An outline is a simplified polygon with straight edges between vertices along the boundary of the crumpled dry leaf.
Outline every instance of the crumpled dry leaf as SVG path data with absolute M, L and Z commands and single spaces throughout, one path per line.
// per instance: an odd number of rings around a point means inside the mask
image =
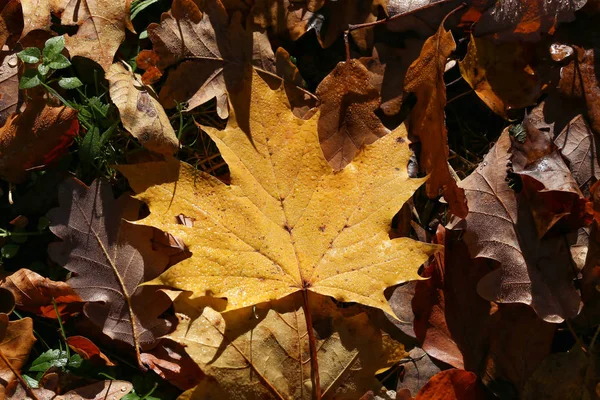
M 80 56 L 96 61 L 106 72 L 113 63 L 114 55 L 125 38 L 125 29 L 135 32 L 130 20 L 130 0 L 70 0 L 66 6 L 61 16 L 61 25 L 79 25 L 77 33 L 71 36 L 65 35 L 66 47 L 71 57 Z
M 481 257 L 494 259 L 500 263 L 500 267 L 487 275 L 480 281 L 477 288 L 480 295 L 488 300 L 503 303 L 522 303 L 530 305 L 540 317 L 547 321 L 556 323 L 577 315 L 580 305 L 580 298 L 572 283 L 572 272 L 570 262 L 570 253 L 562 236 L 539 239 L 529 206 L 523 197 L 518 198 L 507 182 L 507 167 L 510 157 L 510 139 L 507 128 L 477 169 L 460 184 L 465 190 L 470 206 L 469 213 L 463 226 L 465 230 L 464 239 L 468 246 L 472 257 Z M 456 222 L 449 227 L 456 228 Z
M 48 251 L 51 258 L 60 265 L 77 274 L 67 281 L 86 303 L 84 313 L 111 338 L 135 346 L 136 350 L 150 346 L 156 341 L 157 337 L 168 332 L 170 322 L 157 318 L 170 304 L 169 298 L 155 288 L 146 286 L 138 287 L 141 283 L 158 276 L 166 265 L 166 257 L 150 250 L 150 237 L 134 226 L 121 221 L 120 212 L 116 209 L 109 184 L 98 180 L 89 188 L 72 178 L 63 183 L 59 191 L 59 206 L 48 213 L 51 231 L 64 241 L 50 244 Z
M 492 111 L 501 116 L 508 119 L 507 113 L 511 110 L 533 105 L 541 94 L 542 83 L 540 78 L 528 63 L 528 57 L 534 53 L 534 49 L 526 44 L 518 42 L 512 42 L 498 45 L 485 38 L 471 38 L 466 56 L 459 64 L 461 73 L 466 82 L 474 89 L 477 95 Z
M 580 99 L 586 102 L 587 109 L 587 113 L 593 130 L 596 134 L 600 134 L 600 84 L 597 72 L 594 49 L 584 49 L 573 45 L 576 52 L 576 58 L 560 70 L 559 92 L 569 99 Z
M 420 139 L 422 146 L 420 154 L 420 166 L 431 175 L 427 183 L 427 195 L 431 198 L 437 198 L 441 193 L 449 204 L 451 212 L 460 217 L 466 217 L 468 210 L 464 190 L 458 187 L 449 170 L 448 157 L 447 132 L 444 119 L 444 110 L 446 103 L 446 90 L 443 76 L 447 58 L 456 48 L 451 32 L 445 30 L 442 23 L 436 33 L 426 41 L 417 60 L 411 64 L 406 74 L 404 91 L 413 92 L 417 95 L 417 102 L 410 115 L 410 132 Z
M 479 19 L 474 32 L 476 36 L 491 34 L 495 39 L 503 41 L 538 41 L 544 33 L 553 34 L 558 23 L 572 21 L 575 17 L 574 13 L 586 4 L 588 0 L 508 0 L 495 2 L 495 6 L 487 10 Z
M 143 84 L 139 75 L 132 72 L 120 63 L 115 63 L 107 70 L 106 77 L 110 84 L 110 97 L 119 110 L 120 115 L 124 128 L 140 141 L 144 147 L 154 152 L 166 155 L 172 155 L 179 149 L 179 142 L 163 108 L 156 98 L 152 88 Z
M 182 60 L 186 60 L 171 71 L 160 93 L 161 103 L 168 108 L 174 107 L 177 102 L 188 102 L 188 111 L 214 98 L 217 100 L 217 113 L 222 119 L 229 116 L 228 95 L 234 109 L 239 116 L 244 115 L 248 108 L 247 99 L 248 87 L 251 83 L 250 67 L 265 69 L 270 73 L 274 63 L 274 55 L 265 32 L 253 32 L 243 28 L 241 15 L 237 13 L 230 19 L 219 0 L 207 0 L 201 9 L 203 16 L 198 24 L 188 19 L 178 19 L 167 12 L 162 15 L 160 24 L 149 24 L 148 35 L 153 44 L 153 51 L 159 56 L 157 67 L 162 70 Z
M 255 74 L 250 105 L 251 140 L 231 117 L 226 129 L 204 128 L 215 142 L 230 169 L 232 185 L 226 185 L 211 176 L 177 160 L 119 167 L 140 199 L 150 206 L 150 215 L 138 223 L 156 227 L 182 239 L 193 256 L 172 267 L 153 282 L 193 292 L 193 297 L 204 296 L 225 297 L 229 310 L 245 307 L 307 289 L 343 301 L 354 301 L 393 313 L 382 292 L 386 287 L 419 278 L 416 270 L 438 247 L 406 238 L 389 239 L 388 229 L 392 218 L 424 179 L 409 179 L 406 170 L 410 154 L 404 125 L 364 149 L 342 172 L 334 173 L 322 155 L 316 131 L 318 114 L 307 120 L 296 119 L 290 111 L 283 90 L 273 91 Z M 192 228 L 176 223 L 175 217 L 182 214 L 195 220 Z
M 68 107 L 55 107 L 47 106 L 42 100 L 27 104 L 26 110 L 19 114 L 13 114 L 0 130 L 0 177 L 10 182 L 17 183 L 23 182 L 28 176 L 27 169 L 48 164 L 64 153 L 79 131 L 79 123 L 77 119 L 77 111 Z
M 587 208 L 587 200 L 579 190 L 579 186 L 571 174 L 554 142 L 551 134 L 538 128 L 536 121 L 539 117 L 530 118 L 528 114 L 523 123 L 523 128 L 526 132 L 526 137 L 522 139 L 512 136 L 511 163 L 513 172 L 520 176 L 522 185 L 522 194 L 528 199 L 537 229 L 538 236 L 543 237 L 552 227 L 559 231 L 571 231 L 590 224 L 592 217 Z M 538 107 L 530 114 L 542 114 L 542 107 Z
M 4 45 L 8 45 L 12 49 L 19 39 L 24 26 L 22 8 L 20 0 L 4 0 L 0 5 L 1 10 L 0 13 L 0 50 Z
M 68 0 L 21 0 L 21 2 L 23 13 L 24 26 L 21 35 L 21 39 L 32 31 L 36 30 L 51 31 L 51 20 L 52 14 L 60 15 L 70 1 Z
M 567 162 L 572 175 L 576 181 L 580 188 L 587 187 L 591 180 L 600 180 L 600 165 L 598 161 L 598 154 L 594 135 L 585 119 L 582 115 L 578 115 L 572 120 L 554 140 L 554 142 L 558 147 L 563 157 Z
M 482 400 L 486 399 L 486 394 L 483 385 L 479 382 L 476 374 L 464 370 L 456 369 L 450 369 L 439 373 L 431 378 L 429 382 L 422 388 L 416 396 L 414 400 L 435 400 L 439 399 L 450 400 Z
M 297 293 L 283 299 L 222 314 L 208 307 L 195 310 L 181 301 L 175 303 L 180 320 L 177 330 L 168 337 L 185 346 L 188 353 L 210 378 L 202 381 L 198 387 L 183 394 L 181 399 L 204 399 L 208 398 L 245 399 L 279 398 L 284 399 L 314 399 L 311 378 L 311 363 L 306 322 L 304 313 L 302 293 Z M 388 368 L 406 356 L 403 346 L 385 333 L 371 321 L 363 306 L 355 305 L 345 309 L 338 308 L 329 297 L 308 293 L 308 304 L 317 341 L 317 356 L 323 398 L 356 399 L 370 389 L 378 392 L 382 385 L 374 376 L 378 370 Z
M 36 340 L 33 334 L 33 322 L 31 318 L 23 318 L 16 321 L 9 321 L 7 314 L 0 314 L 0 352 L 9 360 L 12 370 L 4 361 L 0 359 L 0 395 L 3 395 L 4 385 L 9 384 L 16 379 L 12 371 L 13 369 L 19 372 L 26 363 L 29 354 Z
M 390 131 L 381 122 L 375 114 L 375 110 L 379 107 L 381 101 L 378 91 L 369 82 L 369 72 L 358 60 L 351 60 L 347 62 L 340 62 L 320 84 L 315 92 L 321 101 L 320 112 L 318 124 L 319 139 L 324 156 L 335 171 L 339 171 L 352 161 L 359 150 L 365 145 L 371 144 Z
M 79 297 L 67 283 L 58 281 L 53 281 L 25 268 L 23 268 L 4 278 L 0 283 L 0 287 L 5 288 L 11 291 L 15 297 L 17 307 L 21 310 L 50 318 L 56 318 L 56 313 L 52 301 L 53 298 L 62 319 L 64 319 L 81 310 L 83 300 Z
M 4 125 L 10 115 L 16 112 L 20 94 L 19 88 L 18 65 L 18 59 L 16 53 L 10 53 L 0 52 L 0 57 L 2 61 L 0 65 L 0 124 Z

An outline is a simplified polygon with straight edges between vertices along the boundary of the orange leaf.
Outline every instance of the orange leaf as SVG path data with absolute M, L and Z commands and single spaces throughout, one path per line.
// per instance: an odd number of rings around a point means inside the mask
M 98 362 L 103 364 L 107 366 L 115 366 L 115 364 L 104 354 L 101 351 L 94 343 L 85 337 L 81 336 L 72 336 L 65 339 L 70 348 L 78 354 L 84 359 Z

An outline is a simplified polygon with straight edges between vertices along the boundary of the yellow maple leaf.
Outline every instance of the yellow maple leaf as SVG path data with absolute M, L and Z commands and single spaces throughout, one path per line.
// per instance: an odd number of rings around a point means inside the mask
M 175 159 L 119 167 L 140 199 L 149 205 L 150 215 L 139 222 L 168 232 L 183 240 L 193 255 L 168 270 L 151 282 L 193 292 L 192 297 L 211 296 L 227 298 L 227 311 L 281 298 L 298 291 L 307 290 L 333 297 L 340 301 L 356 302 L 381 309 L 394 315 L 383 294 L 385 288 L 407 281 L 420 279 L 417 270 L 439 247 L 405 238 L 390 239 L 388 233 L 392 218 L 402 205 L 425 180 L 408 178 L 407 165 L 410 154 L 405 126 L 401 126 L 365 149 L 341 171 L 335 173 L 322 156 L 317 131 L 318 113 L 308 120 L 297 119 L 292 113 L 283 89 L 273 91 L 255 72 L 253 79 L 249 117 L 251 139 L 239 128 L 235 116 L 231 117 L 225 130 L 205 128 L 218 147 L 230 170 L 232 185 L 227 185 L 215 178 Z M 177 224 L 176 217 L 181 214 L 194 219 L 194 227 Z

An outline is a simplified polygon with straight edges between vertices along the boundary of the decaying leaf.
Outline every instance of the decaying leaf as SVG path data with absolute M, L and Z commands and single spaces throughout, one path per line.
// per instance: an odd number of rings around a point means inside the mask
M 172 155 L 179 149 L 179 142 L 163 108 L 156 98 L 152 88 L 143 84 L 139 75 L 133 73 L 120 63 L 115 63 L 107 70 L 106 77 L 110 84 L 110 94 L 112 102 L 118 107 L 123 127 L 141 142 L 143 146 L 154 152 L 167 155 Z
M 340 62 L 336 67 L 321 83 L 317 89 L 316 94 L 321 99 L 320 113 L 318 125 L 319 138 L 324 155 L 334 170 L 338 171 L 350 163 L 358 151 L 365 145 L 371 144 L 389 132 L 381 122 L 374 112 L 379 106 L 381 101 L 378 91 L 370 84 L 368 71 L 358 60 L 351 60 L 347 62 Z
M 555 227 L 564 231 L 577 229 L 591 222 L 592 217 L 586 207 L 587 201 L 579 189 L 579 185 L 575 180 L 553 141 L 550 133 L 538 129 L 536 122 L 539 118 L 527 116 L 524 121 L 522 126 L 526 135 L 523 139 L 512 135 L 511 161 L 512 169 L 520 177 L 522 186 L 522 194 L 528 199 L 537 229 L 538 236 L 542 237 L 551 229 Z M 531 114 L 541 114 L 541 107 L 537 107 Z
M 507 181 L 507 167 L 510 157 L 510 139 L 507 128 L 477 169 L 471 175 L 461 182 L 470 204 L 470 210 L 466 219 L 464 239 L 468 246 L 472 257 L 481 257 L 495 259 L 501 266 L 484 277 L 478 284 L 478 291 L 485 299 L 501 303 L 522 303 L 531 305 L 539 316 L 549 322 L 559 322 L 578 314 L 580 302 L 579 296 L 573 285 L 569 250 L 561 235 L 539 240 L 529 205 L 521 195 L 519 199 Z
M 0 67 L 0 124 L 4 125 L 7 120 L 17 109 L 17 104 L 19 100 L 19 88 L 18 65 L 18 59 L 16 54 L 12 53 L 0 53 L 2 60 Z
M 451 212 L 460 217 L 466 217 L 468 210 L 463 189 L 459 188 L 456 182 L 450 173 L 447 161 L 449 151 L 447 143 L 447 132 L 444 119 L 444 110 L 446 103 L 446 91 L 443 76 L 447 58 L 456 47 L 451 31 L 446 31 L 442 23 L 436 33 L 426 41 L 417 60 L 410 67 L 406 74 L 404 91 L 413 92 L 417 95 L 417 102 L 410 116 L 410 128 L 412 133 L 420 139 L 422 145 L 420 155 L 420 166 L 431 175 L 427 183 L 427 193 L 430 198 L 437 198 L 441 193 L 449 204 Z
M 196 312 L 183 304 L 176 302 L 176 311 L 182 312 L 177 330 L 168 337 L 186 346 L 186 350 L 194 360 L 211 379 L 205 379 L 194 389 L 183 394 L 182 399 L 226 398 L 231 399 L 312 399 L 311 364 L 306 322 L 304 314 L 302 293 L 297 294 L 269 303 L 221 314 L 208 307 Z M 373 377 L 377 371 L 389 367 L 407 355 L 402 345 L 383 332 L 371 322 L 364 308 L 358 305 L 345 309 L 337 308 L 330 298 L 320 295 L 308 294 L 308 305 L 312 318 L 313 328 L 317 336 L 317 354 L 323 399 L 357 399 L 369 389 L 377 391 L 383 386 Z
M 566 97 L 570 99 L 580 99 L 584 101 L 587 107 L 587 113 L 593 130 L 596 134 L 600 133 L 600 83 L 597 74 L 595 49 L 585 49 L 578 47 L 574 47 L 577 56 L 567 65 L 560 70 L 559 91 Z
M 51 20 L 52 14 L 59 15 L 65 8 L 69 1 L 70 0 L 21 0 L 21 3 L 23 11 L 24 27 L 20 37 L 24 37 L 34 30 L 51 31 Z
M 514 40 L 531 41 L 537 41 L 543 33 L 553 33 L 558 23 L 573 21 L 574 13 L 585 5 L 587 0 L 510 0 L 497 2 L 495 6 L 486 11 L 479 20 L 475 29 L 475 35 L 480 36 L 492 33 L 494 38 L 504 41 Z
M 24 181 L 28 176 L 27 169 L 48 164 L 64 153 L 79 131 L 79 124 L 77 118 L 77 111 L 68 107 L 54 107 L 48 106 L 42 101 L 35 101 L 28 104 L 25 111 L 19 114 L 13 114 L 0 129 L 0 177 L 10 182 L 19 183 Z
M 540 78 L 528 63 L 527 56 L 533 54 L 533 49 L 525 44 L 512 42 L 498 45 L 488 39 L 472 37 L 468 47 L 467 55 L 459 64 L 461 73 L 466 82 L 473 88 L 480 99 L 493 111 L 504 118 L 508 118 L 507 114 L 510 110 L 523 108 L 534 104 L 541 93 L 542 83 Z
M 81 299 L 66 282 L 53 281 L 27 269 L 23 268 L 5 278 L 0 282 L 0 286 L 11 291 L 15 297 L 17 307 L 21 310 L 50 318 L 56 318 L 56 313 L 52 301 L 53 299 L 62 318 L 64 319 L 73 313 L 81 310 Z
M 133 346 L 145 348 L 154 343 L 157 337 L 167 332 L 170 325 L 168 321 L 157 318 L 170 304 L 168 297 L 155 288 L 138 285 L 159 275 L 166 265 L 167 258 L 150 250 L 150 237 L 145 237 L 147 232 L 138 230 L 133 226 L 121 221 L 119 210 L 115 206 L 109 184 L 98 180 L 89 188 L 73 179 L 64 182 L 59 191 L 60 208 L 53 209 L 48 214 L 51 224 L 51 231 L 64 241 L 49 245 L 49 255 L 56 262 L 76 274 L 68 282 L 86 303 L 84 313 L 111 338 L 125 342 Z
M 558 147 L 563 157 L 567 162 L 572 175 L 576 181 L 580 188 L 588 186 L 591 180 L 600 180 L 600 165 L 598 162 L 598 154 L 594 135 L 584 117 L 580 115 L 572 120 L 555 139 L 554 142 Z
M 131 0 L 70 0 L 62 14 L 61 21 L 62 25 L 78 25 L 77 34 L 65 36 L 66 47 L 71 57 L 78 56 L 88 58 L 96 62 L 107 72 L 112 63 L 115 53 L 125 38 L 125 28 L 134 31 L 129 18 Z
M 13 370 L 20 372 L 23 366 L 25 365 L 30 352 L 36 340 L 33 334 L 33 322 L 31 318 L 25 318 L 15 321 L 9 321 L 7 314 L 0 314 L 0 351 L 6 359 L 10 362 L 10 367 L 0 358 L 0 395 L 3 395 L 4 386 L 16 380 Z
M 255 74 L 250 105 L 251 140 L 231 117 L 225 130 L 205 128 L 218 147 L 230 170 L 231 185 L 226 185 L 213 177 L 177 160 L 119 167 L 140 199 L 149 205 L 151 214 L 139 223 L 156 227 L 182 239 L 193 256 L 172 267 L 153 282 L 193 292 L 193 297 L 210 296 L 227 298 L 227 309 L 232 310 L 283 297 L 296 292 L 307 290 L 333 297 L 341 301 L 354 301 L 393 313 L 382 292 L 386 287 L 419 278 L 416 270 L 438 247 L 404 238 L 389 240 L 388 229 L 392 218 L 423 180 L 407 178 L 407 165 L 410 155 L 404 125 L 366 148 L 342 171 L 334 173 L 322 155 L 316 131 L 318 114 L 307 120 L 296 119 L 287 106 L 283 90 L 273 91 Z M 175 218 L 181 214 L 194 219 L 194 227 L 177 224 Z
M 452 369 L 441 372 L 432 377 L 428 383 L 421 389 L 414 400 L 432 400 L 436 399 L 455 400 L 484 400 L 486 396 L 483 386 L 479 381 L 476 374 L 464 370 L 456 369 Z

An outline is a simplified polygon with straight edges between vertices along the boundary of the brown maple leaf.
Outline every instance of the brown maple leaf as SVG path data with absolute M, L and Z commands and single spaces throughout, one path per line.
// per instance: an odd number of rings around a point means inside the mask
M 368 70 L 358 60 L 352 60 L 339 63 L 335 68 L 321 83 L 318 87 L 316 93 L 321 100 L 320 113 L 318 124 L 319 140 L 325 157 L 334 170 L 340 170 L 350 163 L 358 151 L 365 145 L 371 144 L 389 132 L 381 122 L 374 112 L 379 106 L 381 101 L 378 91 L 370 84 Z
M 125 342 L 135 347 L 139 359 L 139 351 L 152 345 L 157 337 L 167 332 L 170 326 L 169 321 L 157 318 L 170 304 L 169 298 L 155 288 L 139 285 L 161 273 L 166 265 L 166 257 L 150 250 L 150 238 L 143 234 L 132 225 L 121 221 L 119 210 L 115 206 L 109 184 L 97 180 L 89 189 L 75 179 L 64 181 L 59 191 L 60 208 L 53 209 L 48 214 L 51 224 L 50 230 L 64 241 L 50 245 L 48 250 L 51 259 L 76 274 L 68 282 L 86 303 L 84 313 L 111 338 Z
M 437 198 L 441 193 L 449 204 L 451 212 L 460 217 L 466 217 L 468 209 L 463 189 L 459 188 L 450 172 L 447 160 L 449 152 L 447 141 L 447 132 L 444 119 L 444 110 L 446 103 L 446 91 L 443 76 L 447 58 L 456 47 L 451 32 L 445 30 L 442 23 L 436 33 L 426 41 L 417 60 L 410 67 L 406 74 L 404 91 L 413 92 L 417 95 L 417 102 L 410 116 L 410 128 L 412 133 L 420 139 L 422 146 L 420 154 L 420 163 L 422 168 L 431 175 L 427 183 L 427 193 L 430 198 Z
M 311 358 L 305 313 L 302 293 L 297 293 L 282 299 L 221 314 L 208 307 L 195 307 L 184 298 L 174 301 L 180 320 L 177 330 L 167 337 L 185 346 L 187 352 L 207 376 L 198 386 L 184 394 L 185 398 L 197 400 L 211 398 L 236 399 L 314 399 L 314 383 L 309 380 L 311 373 Z M 317 337 L 317 356 L 323 399 L 357 399 L 370 388 L 377 392 L 383 387 L 374 376 L 379 369 L 388 368 L 406 356 L 403 345 L 396 341 L 371 319 L 367 309 L 359 305 L 343 308 L 337 307 L 329 297 L 310 293 L 308 297 L 308 309 L 312 316 L 312 327 Z

